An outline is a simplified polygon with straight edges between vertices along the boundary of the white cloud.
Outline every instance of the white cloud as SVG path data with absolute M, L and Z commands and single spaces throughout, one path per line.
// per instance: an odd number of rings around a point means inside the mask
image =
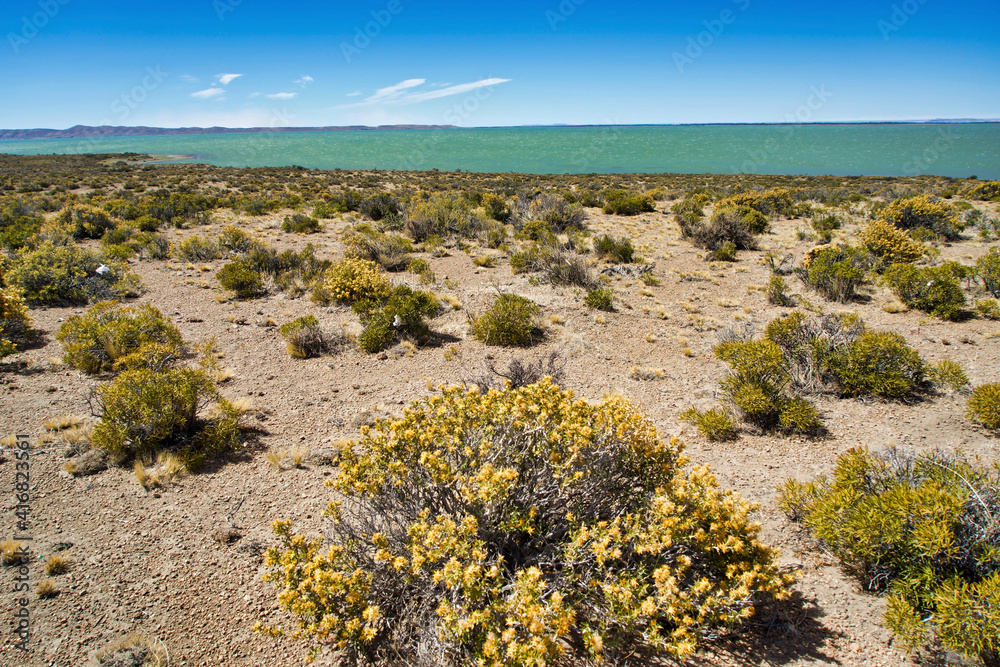
M 310 84 L 314 81 L 313 77 L 308 75 L 304 75 L 293 83 L 303 88 Z
M 347 97 L 353 97 L 362 95 L 361 91 L 355 91 L 344 95 Z
M 392 104 L 403 105 L 414 104 L 431 100 L 470 92 L 481 88 L 494 86 L 511 81 L 510 79 L 494 78 L 490 78 L 477 81 L 454 85 L 434 90 L 426 90 L 414 93 L 411 89 L 421 86 L 425 83 L 426 79 L 409 79 L 398 84 L 377 90 L 374 94 L 357 103 L 342 105 L 338 108 L 348 108 Z M 350 93 L 348 97 L 354 96 L 361 93 Z
M 202 99 L 210 99 L 224 94 L 225 91 L 221 88 L 216 87 L 212 87 L 204 90 L 191 93 L 191 97 Z
M 265 96 L 272 99 L 286 100 L 295 98 L 299 94 L 295 92 L 279 92 L 281 93 L 269 94 Z
M 480 88 L 493 86 L 508 82 L 511 79 L 491 78 L 483 80 L 450 86 L 442 89 L 420 93 L 409 94 L 402 100 L 406 103 L 417 103 L 438 98 L 466 93 Z
M 408 79 L 395 85 L 377 90 L 374 95 L 366 98 L 365 102 L 371 103 L 388 101 L 402 96 L 407 89 L 419 86 L 425 83 L 426 79 Z
M 220 74 L 216 75 L 220 83 L 225 86 L 237 78 L 245 75 L 241 74 L 234 74 L 228 73 L 226 74 Z

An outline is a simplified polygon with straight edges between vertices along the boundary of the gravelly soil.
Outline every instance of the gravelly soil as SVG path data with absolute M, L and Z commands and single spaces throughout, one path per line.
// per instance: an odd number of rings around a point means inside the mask
M 583 304 L 581 290 L 533 284 L 501 262 L 494 268 L 477 268 L 469 255 L 454 247 L 446 258 L 426 256 L 439 280 L 433 290 L 458 297 L 463 306 L 433 321 L 432 329 L 450 338 L 440 345 L 409 352 L 399 347 L 381 358 L 352 350 L 314 360 L 291 360 L 276 327 L 263 325 L 269 317 L 279 324 L 312 312 L 327 329 L 358 327 L 353 312 L 278 295 L 247 302 L 221 300 L 214 273 L 223 262 L 195 266 L 169 261 L 133 263 L 148 289 L 138 302 L 153 304 L 172 318 L 190 343 L 215 338 L 233 377 L 221 387 L 227 398 L 252 397 L 259 437 L 237 453 L 166 488 L 146 492 L 128 467 L 76 479 L 66 474 L 60 449 L 43 443 L 42 420 L 55 415 L 89 414 L 88 392 L 100 381 L 48 361 L 63 354 L 54 335 L 62 321 L 82 308 L 33 310 L 36 326 L 46 332 L 46 345 L 19 355 L 21 366 L 0 375 L 0 433 L 28 433 L 32 439 L 33 583 L 43 579 L 42 561 L 61 547 L 72 563 L 69 573 L 53 577 L 60 592 L 54 599 L 31 599 L 33 652 L 24 661 L 4 633 L 0 664 L 82 666 L 94 652 L 120 636 L 136 630 L 150 634 L 165 645 L 171 665 L 292 665 L 300 663 L 304 648 L 253 633 L 253 622 L 287 622 L 270 586 L 261 581 L 263 548 L 271 542 L 270 523 L 290 518 L 298 532 L 319 531 L 331 493 L 323 484 L 336 468 L 315 464 L 280 472 L 264 458 L 267 452 L 300 447 L 308 451 L 357 434 L 357 427 L 378 412 L 392 412 L 429 392 L 428 385 L 461 381 L 479 372 L 488 353 L 501 364 L 515 352 L 483 347 L 468 334 L 467 315 L 484 309 L 498 288 L 528 296 L 543 306 L 547 338 L 527 355 L 558 351 L 567 357 L 565 384 L 590 400 L 618 391 L 643 407 L 665 437 L 680 433 L 694 464 L 709 464 L 723 484 L 759 504 L 763 540 L 782 549 L 782 562 L 799 573 L 795 601 L 766 614 L 747 633 L 709 646 L 693 663 L 716 665 L 911 665 L 879 623 L 884 601 L 863 591 L 778 511 L 774 487 L 790 477 L 802 480 L 830 471 L 836 455 L 858 445 L 877 448 L 893 444 L 910 451 L 958 448 L 989 461 L 997 459 L 998 441 L 964 419 L 965 395 L 940 394 L 912 403 L 817 398 L 830 435 L 818 440 L 747 435 L 732 443 L 708 443 L 678 418 L 685 407 L 713 405 L 725 367 L 711 356 L 717 329 L 752 321 L 760 327 L 788 310 L 769 305 L 762 291 L 771 273 L 760 260 L 767 248 L 802 255 L 812 244 L 797 237 L 802 221 L 778 221 L 759 252 L 743 252 L 736 263 L 710 265 L 680 236 L 676 223 L 664 212 L 617 219 L 590 208 L 588 225 L 596 233 L 630 234 L 662 283 L 651 288 L 625 278 L 613 283 L 619 302 L 602 324 Z M 791 289 L 826 311 L 855 310 L 873 327 L 902 333 L 927 360 L 952 359 L 962 364 L 975 385 L 998 380 L 999 324 L 979 319 L 946 324 L 916 312 L 890 314 L 881 307 L 894 299 L 882 288 L 873 288 L 868 302 L 846 306 L 827 303 L 790 277 Z M 331 221 L 323 234 L 303 238 L 280 232 L 280 216 L 253 219 L 221 218 L 211 226 L 177 233 L 215 233 L 233 220 L 255 230 L 279 250 L 317 243 L 325 257 L 340 254 L 336 231 L 348 223 Z M 974 239 L 940 249 L 943 257 L 970 263 L 988 247 Z M 6 513 L 12 505 L 13 466 L 9 454 L 1 465 Z M 633 367 L 663 369 L 663 379 L 647 381 L 629 379 Z M 0 569 L 0 588 L 9 601 L 13 570 Z M 322 653 L 318 664 L 335 664 L 335 657 Z M 415 275 L 395 275 L 417 286 Z

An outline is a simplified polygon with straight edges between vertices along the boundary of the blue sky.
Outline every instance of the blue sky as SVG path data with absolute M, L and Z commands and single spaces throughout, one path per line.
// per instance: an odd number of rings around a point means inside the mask
M 995 0 L 923 0 L 822 3 L 757 0 L 718 0 L 711 2 L 611 2 L 607 0 L 511 0 L 501 3 L 424 0 L 319 1 L 209 0 L 4 0 L 0 19 L 0 128 L 20 128 L 83 125 L 226 126 L 301 126 L 410 123 L 479 126 L 538 124 L 603 124 L 1000 118 L 1000 17 Z

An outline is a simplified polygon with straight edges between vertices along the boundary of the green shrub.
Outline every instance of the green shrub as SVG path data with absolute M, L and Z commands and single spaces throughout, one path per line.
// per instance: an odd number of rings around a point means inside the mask
M 287 342 L 287 351 L 291 357 L 303 359 L 317 357 L 331 350 L 332 342 L 322 330 L 316 317 L 312 315 L 308 315 L 289 322 L 280 327 L 280 332 Z
M 542 194 L 532 197 L 522 195 L 516 199 L 514 207 L 513 217 L 519 230 L 526 222 L 533 221 L 543 222 L 552 233 L 559 234 L 573 228 L 582 229 L 586 213 L 581 205 L 568 203 L 565 198 L 551 194 Z
M 87 205 L 73 205 L 66 208 L 59 216 L 60 222 L 71 228 L 74 237 L 78 239 L 99 239 L 109 230 L 113 229 L 116 225 L 107 212 L 95 206 Z
M 867 272 L 871 264 L 871 258 L 866 248 L 846 246 L 823 246 L 810 252 L 808 262 L 804 261 L 800 274 L 804 282 L 830 300 L 846 303 L 856 298 L 858 288 L 868 283 Z
M 234 292 L 239 299 L 251 299 L 266 295 L 266 290 L 260 272 L 249 266 L 246 260 L 241 259 L 224 265 L 216 274 L 216 278 L 224 289 Z
M 724 441 L 733 440 L 738 437 L 738 425 L 726 410 L 715 408 L 703 412 L 693 407 L 682 413 L 681 418 L 695 425 L 701 434 L 710 441 Z
M 178 259 L 191 262 L 198 261 L 208 261 L 220 259 L 222 256 L 219 246 L 215 241 L 196 235 L 186 238 L 174 247 L 174 254 Z
M 923 245 L 901 230 L 883 219 L 872 220 L 859 234 L 859 238 L 872 255 L 879 260 L 881 265 L 886 267 L 898 263 L 908 263 L 917 261 L 925 254 L 926 249 Z
M 703 207 L 704 203 L 694 198 L 685 198 L 673 204 L 670 210 L 676 216 L 683 230 L 684 226 L 696 223 L 704 217 Z
M 152 232 L 147 232 L 139 231 L 130 238 L 129 245 L 139 254 L 140 258 L 144 255 L 150 259 L 159 260 L 165 259 L 169 257 L 170 245 L 166 238 L 160 234 Z
M 326 271 L 323 290 L 330 300 L 342 303 L 351 303 L 363 299 L 387 299 L 392 287 L 391 283 L 375 262 L 348 257 L 330 266 Z
M 359 347 L 365 352 L 374 353 L 385 349 L 390 346 L 400 337 L 423 341 L 429 335 L 429 327 L 424 320 L 435 317 L 440 311 L 440 302 L 431 292 L 415 291 L 403 284 L 394 288 L 385 300 L 368 299 L 356 301 L 352 307 L 361 317 L 364 329 L 358 337 Z
M 425 201 L 414 201 L 407 208 L 404 218 L 404 228 L 416 242 L 422 242 L 432 236 L 469 238 L 476 235 L 487 226 L 485 221 L 464 198 L 449 194 L 435 194 Z
M 119 299 L 137 296 L 141 290 L 141 284 L 137 276 L 129 272 L 125 266 L 116 264 L 109 265 L 107 271 L 97 272 L 102 263 L 91 251 L 74 245 L 66 246 L 54 246 L 51 241 L 44 241 L 35 249 L 23 248 L 14 256 L 11 267 L 5 276 L 7 284 L 18 289 L 26 303 L 32 306 L 52 306 L 83 305 L 91 301 Z
M 979 316 L 985 319 L 996 320 L 1000 320 L 1000 303 L 995 299 L 976 300 L 975 305 L 976 309 Z
M 527 249 L 512 253 L 510 260 L 512 273 L 536 272 L 541 273 L 547 282 L 557 285 L 570 285 L 584 288 L 589 290 L 597 286 L 597 280 L 587 261 L 586 257 L 577 253 L 554 246 L 544 246 L 534 242 Z
M 402 270 L 410 260 L 409 254 L 414 250 L 412 243 L 403 236 L 383 233 L 374 230 L 366 224 L 362 224 L 349 229 L 344 233 L 345 257 L 366 260 L 377 263 L 387 270 Z
M 844 350 L 866 330 L 863 323 L 856 315 L 826 315 L 820 318 L 810 318 L 800 311 L 795 311 L 784 317 L 773 320 L 766 327 L 765 338 L 774 343 L 781 349 L 784 367 L 792 383 L 798 390 L 808 392 L 822 392 L 838 386 L 837 378 L 830 368 L 830 361 L 833 354 Z
M 831 353 L 827 361 L 828 368 L 838 380 L 841 394 L 846 396 L 875 395 L 891 398 L 901 398 L 921 390 L 925 377 L 925 366 L 917 351 L 908 345 L 903 337 L 893 332 L 866 331 L 847 345 Z
M 112 370 L 118 360 L 153 342 L 169 348 L 175 358 L 183 352 L 183 343 L 181 333 L 158 309 L 149 304 L 138 307 L 125 307 L 113 302 L 103 302 L 94 305 L 83 314 L 70 316 L 55 335 L 64 348 L 64 363 L 90 374 Z
M 589 290 L 584 300 L 585 305 L 589 308 L 610 312 L 614 310 L 614 293 L 612 288 L 608 287 L 602 287 Z
M 19 202 L 13 202 L 0 206 L 0 247 L 10 250 L 17 250 L 25 246 L 41 229 L 45 218 L 26 204 Z
M 194 458 L 236 446 L 239 441 L 239 410 L 220 396 L 205 371 L 188 368 L 169 368 L 158 371 L 145 368 L 125 370 L 111 382 L 100 385 L 94 390 L 95 403 L 101 418 L 94 428 L 92 442 L 94 446 L 122 458 L 138 458 L 151 457 L 163 450 L 178 450 L 188 458 Z M 204 409 L 209 403 L 216 407 L 217 416 L 209 417 Z
M 609 235 L 606 234 L 596 240 L 594 244 L 594 250 L 598 256 L 614 263 L 632 263 L 635 259 L 635 251 L 631 240 L 627 237 L 623 237 L 619 240 L 615 240 Z
M 501 222 L 507 222 L 511 216 L 511 209 L 506 198 L 493 193 L 484 193 L 482 203 L 483 208 L 489 218 Z
M 324 226 L 316 218 L 297 213 L 290 216 L 286 216 L 283 222 L 282 227 L 283 231 L 301 234 L 309 234 L 321 232 Z
M 759 340 L 728 340 L 715 347 L 715 356 L 730 366 L 732 374 L 720 383 L 720 388 L 725 396 L 737 409 L 743 420 L 762 430 L 780 429 L 789 432 L 808 434 L 817 433 L 821 428 L 820 418 L 815 409 L 804 399 L 787 395 L 792 379 L 781 347 L 769 339 Z
M 768 302 L 774 305 L 783 306 L 790 306 L 794 305 L 794 299 L 786 294 L 788 287 L 786 281 L 780 276 L 774 275 L 771 279 L 767 288 L 767 294 Z
M 965 295 L 958 280 L 948 266 L 919 268 L 911 264 L 895 264 L 885 271 L 884 278 L 889 287 L 903 303 L 912 308 L 918 309 L 943 319 L 954 320 L 961 317 L 966 303 Z
M 377 221 L 398 216 L 400 212 L 400 207 L 399 202 L 390 192 L 378 192 L 365 196 L 358 205 L 357 209 L 372 220 Z
M 754 602 L 785 597 L 790 578 L 779 573 L 774 553 L 756 539 L 759 528 L 749 520 L 750 506 L 733 493 L 720 491 L 706 469 L 684 472 L 678 444 L 658 441 L 655 427 L 621 397 L 594 406 L 544 381 L 520 389 L 483 393 L 453 388 L 408 407 L 401 421 L 378 423 L 355 447 L 346 449 L 334 487 L 350 502 L 350 514 L 331 503 L 329 541 L 293 536 L 290 521 L 273 526 L 282 543 L 265 556 L 282 605 L 296 615 L 297 633 L 320 644 L 338 644 L 345 664 L 529 666 L 616 662 L 632 655 L 666 654 L 682 660 L 696 651 L 701 641 L 752 616 Z M 283 634 L 278 628 L 261 628 L 271 634 Z
M 683 238 L 689 239 L 698 247 L 711 251 L 715 251 L 726 243 L 734 245 L 736 249 L 751 250 L 757 248 L 757 238 L 760 232 L 755 231 L 748 224 L 743 213 L 737 208 L 730 207 L 717 209 L 708 223 L 697 221 L 679 220 Z M 751 220 L 750 225 L 756 224 Z
M 832 477 L 805 483 L 788 480 L 778 500 L 791 519 L 802 522 L 828 553 L 832 553 L 869 590 L 889 593 L 885 623 L 905 647 L 914 648 L 931 641 L 994 665 L 1000 657 L 1000 535 L 996 529 L 996 518 L 1000 513 L 1000 468 L 985 469 L 960 457 L 936 452 L 911 458 L 893 450 L 879 456 L 856 448 L 839 457 Z
M 897 199 L 879 211 L 879 218 L 901 229 L 908 230 L 925 228 L 948 240 L 957 240 L 964 227 L 952 207 L 927 194 L 921 194 L 916 196 Z
M 949 360 L 941 360 L 935 364 L 927 367 L 927 374 L 929 379 L 936 385 L 946 386 L 952 390 L 957 391 L 967 387 L 970 383 L 969 379 L 959 363 Z
M 990 429 L 1000 429 L 1000 383 L 992 383 L 976 387 L 972 392 L 968 401 L 967 412 L 969 419 L 977 422 Z
M 626 216 L 631 216 L 646 212 L 655 212 L 655 205 L 651 196 L 620 190 L 606 190 L 603 195 L 604 201 L 603 209 L 604 214 L 610 214 Z
M 706 260 L 733 262 L 737 260 L 737 248 L 735 244 L 729 241 L 724 241 L 719 245 L 710 253 L 706 256 Z
M 262 245 L 244 230 L 233 225 L 227 225 L 223 229 L 218 238 L 218 249 L 227 256 L 236 256 L 248 254 Z
M 31 328 L 32 320 L 27 311 L 27 307 L 18 290 L 12 287 L 3 287 L 0 282 L 0 359 L 9 355 L 19 352 L 23 346 L 37 338 L 37 333 Z
M 976 272 L 979 279 L 982 283 L 984 289 L 996 298 L 1000 298 L 1000 247 L 994 246 L 985 254 L 978 259 L 976 263 Z
M 539 306 L 527 298 L 511 294 L 502 294 L 497 296 L 489 310 L 472 321 L 473 332 L 477 339 L 488 345 L 509 346 L 527 346 L 532 343 L 540 312 Z

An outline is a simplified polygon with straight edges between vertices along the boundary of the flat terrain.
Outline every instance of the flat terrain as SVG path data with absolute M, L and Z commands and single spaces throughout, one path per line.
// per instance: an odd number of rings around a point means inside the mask
M 960 450 L 988 461 L 998 460 L 1000 442 L 965 419 L 965 394 L 942 392 L 914 402 L 815 398 L 830 433 L 820 439 L 744 434 L 735 442 L 709 443 L 678 416 L 688 407 L 717 405 L 717 385 L 728 369 L 711 354 L 719 331 L 735 325 L 764 325 L 791 309 L 770 305 L 763 289 L 772 276 L 764 252 L 791 253 L 796 264 L 814 243 L 798 233 L 811 231 L 803 220 L 775 220 L 759 251 L 740 252 L 736 263 L 710 263 L 682 236 L 666 201 L 659 201 L 656 212 L 621 218 L 588 208 L 587 229 L 594 234 L 628 235 L 661 284 L 649 286 L 628 277 L 612 279 L 617 311 L 600 314 L 583 306 L 583 290 L 538 283 L 530 274 L 514 275 L 500 251 L 453 246 L 442 256 L 415 252 L 430 263 L 437 282 L 421 286 L 416 274 L 392 274 L 393 280 L 453 297 L 457 306 L 429 323 L 445 342 L 415 349 L 399 346 L 377 356 L 349 348 L 335 355 L 306 360 L 291 359 L 275 325 L 310 313 L 327 329 L 358 332 L 358 318 L 349 308 L 322 306 L 278 293 L 248 301 L 229 300 L 213 276 L 225 262 L 131 261 L 147 290 L 135 303 L 154 305 L 172 320 L 191 344 L 214 338 L 232 377 L 220 386 L 225 397 L 252 399 L 251 421 L 259 433 L 239 451 L 165 488 L 145 490 L 128 465 L 83 478 L 68 475 L 60 446 L 46 444 L 42 420 L 58 415 L 90 415 L 89 393 L 103 378 L 84 375 L 59 363 L 63 350 L 54 337 L 61 323 L 84 307 L 34 309 L 31 314 L 46 343 L 10 359 L 0 379 L 0 434 L 27 433 L 32 439 L 33 582 L 42 579 L 42 559 L 59 551 L 73 563 L 69 572 L 53 578 L 60 592 L 54 599 L 31 599 L 33 654 L 24 664 L 4 633 L 0 665 L 83 665 L 96 650 L 137 629 L 159 639 L 169 651 L 169 665 L 296 665 L 302 660 L 303 645 L 275 640 L 251 631 L 255 621 L 290 624 L 270 584 L 263 582 L 262 550 L 274 542 L 270 523 L 289 518 L 297 532 L 316 533 L 324 527 L 323 510 L 333 495 L 323 484 L 337 469 L 306 457 L 302 466 L 281 471 L 268 460 L 268 452 L 315 451 L 358 435 L 359 426 L 429 394 L 431 386 L 464 382 L 481 373 L 485 363 L 557 352 L 566 358 L 564 385 L 591 401 L 619 392 L 643 408 L 665 438 L 679 434 L 693 463 L 709 465 L 721 483 L 760 505 L 763 541 L 782 549 L 781 562 L 798 575 L 793 602 L 762 613 L 745 634 L 709 645 L 692 663 L 711 665 L 787 665 L 900 666 L 914 664 L 880 625 L 884 600 L 865 592 L 776 508 L 775 487 L 788 478 L 805 480 L 830 471 L 837 455 L 853 447 Z M 846 305 L 827 302 L 791 275 L 790 290 L 821 312 L 856 311 L 871 328 L 900 332 L 929 363 L 947 358 L 961 364 L 974 385 L 1000 380 L 1000 323 L 980 318 L 948 323 L 915 311 L 891 313 L 882 308 L 896 299 L 882 287 L 872 287 L 863 301 Z M 485 347 L 471 336 L 467 315 L 484 311 L 498 290 L 527 296 L 542 306 L 545 340 L 527 351 Z M 173 243 L 191 234 L 215 236 L 228 224 L 239 225 L 279 250 L 315 245 L 321 259 L 341 256 L 340 231 L 360 219 L 352 213 L 327 221 L 323 233 L 303 236 L 280 231 L 287 210 L 253 218 L 221 208 L 208 224 L 164 232 Z M 941 258 L 972 264 L 990 245 L 970 235 L 959 243 L 940 246 Z M 851 239 L 863 220 L 858 209 L 849 214 L 836 239 Z M 0 466 L 4 490 L 14 481 L 10 454 Z M 13 571 L 0 569 L 0 589 L 9 601 Z M 494 268 L 477 267 L 472 259 L 485 252 L 497 255 Z M 633 380 L 636 369 L 663 369 L 658 379 Z M 336 664 L 332 654 L 322 653 L 317 664 Z M 996 217 L 996 204 L 974 204 Z

